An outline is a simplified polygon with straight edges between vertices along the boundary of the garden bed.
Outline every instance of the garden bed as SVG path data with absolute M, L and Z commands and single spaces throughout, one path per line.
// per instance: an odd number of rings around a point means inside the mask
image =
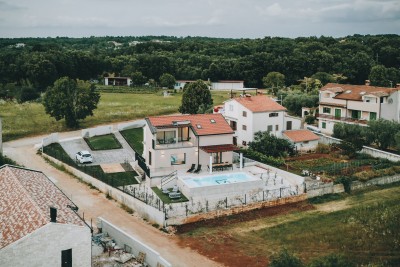
M 117 149 L 122 148 L 122 146 L 117 139 L 114 134 L 106 134 L 108 135 L 103 135 L 95 136 L 88 138 L 84 138 L 84 139 L 90 148 L 95 151 L 98 150 L 106 150 Z

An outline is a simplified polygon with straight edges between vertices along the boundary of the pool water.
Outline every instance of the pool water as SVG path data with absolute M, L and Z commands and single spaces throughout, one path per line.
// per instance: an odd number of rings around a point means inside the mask
M 251 181 L 255 180 L 255 178 L 248 175 L 249 174 L 243 173 L 230 173 L 228 174 L 216 175 L 197 177 L 186 177 L 183 179 L 186 184 L 190 187 L 200 187 L 216 185 L 227 184 L 237 183 Z

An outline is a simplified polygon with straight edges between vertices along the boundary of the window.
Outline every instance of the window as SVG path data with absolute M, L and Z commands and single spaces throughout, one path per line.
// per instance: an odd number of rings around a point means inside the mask
M 152 155 L 151 151 L 149 151 L 148 156 L 148 161 L 149 165 L 152 165 Z
M 237 129 L 237 122 L 235 121 L 230 121 L 230 125 L 232 129 L 232 130 L 236 131 Z
M 233 111 L 234 109 L 233 110 L 233 105 L 231 103 L 229 106 L 229 111 Z
M 160 131 L 162 132 L 157 132 L 157 144 L 168 144 L 175 143 L 176 131 Z
M 352 118 L 355 119 L 360 119 L 361 117 L 361 111 L 357 110 L 352 110 L 351 115 Z
M 236 147 L 237 143 L 237 137 L 233 137 L 233 145 L 235 145 Z
M 322 122 L 322 128 L 325 129 L 326 129 L 326 122 Z
M 218 152 L 216 153 L 212 153 L 213 159 L 213 163 L 216 164 L 224 162 L 222 160 L 222 152 Z
M 212 123 L 216 123 L 217 122 L 213 119 L 210 119 L 211 124 Z
M 310 142 L 308 141 L 304 141 L 303 144 L 308 144 Z
M 331 108 L 325 107 L 323 107 L 323 113 L 328 114 L 332 113 L 331 112 Z
M 273 113 L 269 113 L 269 117 L 278 117 L 279 114 L 275 112 Z
M 196 124 L 196 126 L 198 129 L 202 129 L 202 126 L 200 124 Z
M 242 141 L 242 145 L 245 146 L 247 145 L 247 142 L 246 141 Z
M 61 266 L 64 267 L 72 267 L 72 249 L 67 249 L 69 250 L 62 250 L 61 253 Z
M 181 128 L 178 128 L 178 141 L 180 142 L 184 141 L 188 141 L 189 139 L 189 127 L 185 127 Z
M 267 131 L 270 132 L 272 132 L 273 128 L 273 125 L 268 125 L 267 127 Z
M 179 154 L 172 154 L 170 158 L 171 162 L 171 165 L 180 165 L 185 164 L 186 160 L 185 161 L 186 155 L 185 153 L 181 153 Z
M 275 131 L 279 131 L 279 125 L 276 125 L 275 127 Z
M 377 113 L 375 112 L 370 112 L 370 116 L 369 120 L 372 121 L 372 120 L 376 120 L 377 116 Z
M 247 130 L 247 126 L 246 125 L 242 125 L 242 130 L 246 131 Z
M 292 130 L 292 121 L 287 121 L 286 124 L 286 130 Z
M 242 114 L 243 117 L 247 117 L 247 112 L 245 111 L 243 111 Z

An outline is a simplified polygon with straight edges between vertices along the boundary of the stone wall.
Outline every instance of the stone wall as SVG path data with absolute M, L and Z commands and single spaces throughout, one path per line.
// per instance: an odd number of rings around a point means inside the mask
M 400 174 L 396 174 L 398 175 L 382 177 L 372 179 L 366 182 L 355 181 L 351 183 L 351 190 L 356 190 L 361 189 L 374 185 L 381 185 L 393 183 L 398 182 L 400 181 Z

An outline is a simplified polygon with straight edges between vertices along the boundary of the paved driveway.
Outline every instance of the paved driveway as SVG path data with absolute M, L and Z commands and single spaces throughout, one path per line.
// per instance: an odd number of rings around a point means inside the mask
M 99 150 L 95 151 L 91 150 L 83 138 L 79 137 L 61 140 L 60 139 L 60 143 L 66 152 L 71 158 L 75 160 L 75 156 L 78 151 L 85 150 L 90 151 L 94 159 L 93 163 L 87 165 L 97 165 L 107 163 L 123 163 L 127 161 L 130 162 L 134 161 L 135 157 L 135 152 L 128 144 L 119 132 L 114 132 L 114 134 L 123 147 L 121 149 L 103 150 Z

